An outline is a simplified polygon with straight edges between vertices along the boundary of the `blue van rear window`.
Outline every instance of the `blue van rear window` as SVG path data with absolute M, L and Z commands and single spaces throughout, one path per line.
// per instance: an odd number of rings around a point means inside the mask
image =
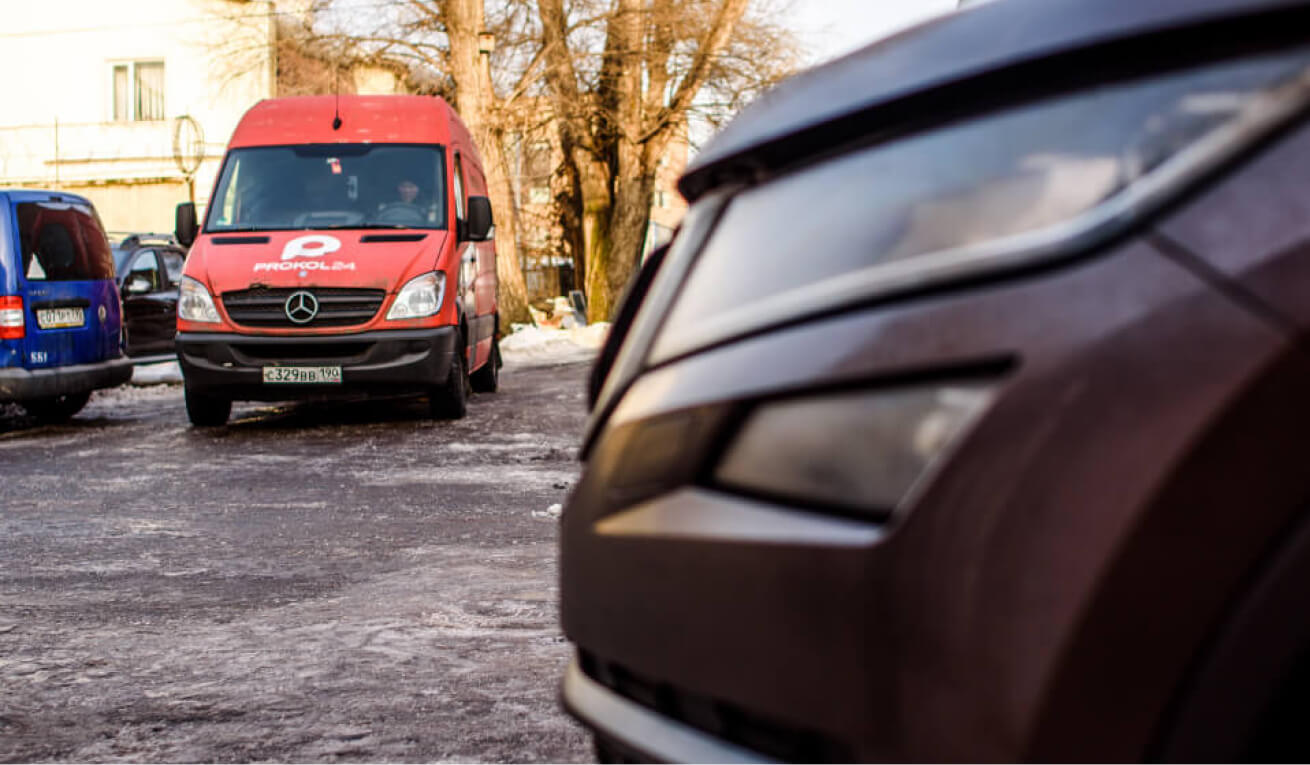
M 90 209 L 81 204 L 61 202 L 24 202 L 16 205 L 22 253 L 23 274 L 28 281 L 80 281 L 114 279 L 114 267 L 111 252 L 103 230 Z

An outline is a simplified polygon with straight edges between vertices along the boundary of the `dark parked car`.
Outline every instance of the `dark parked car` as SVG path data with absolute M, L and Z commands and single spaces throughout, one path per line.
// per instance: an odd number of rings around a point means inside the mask
M 1310 44 L 1310 3 L 1273 0 L 1010 0 L 975 5 L 795 78 L 745 112 L 699 154 L 680 184 L 692 207 L 669 250 L 649 259 L 619 314 L 593 380 L 594 409 L 584 447 L 585 473 L 562 517 L 562 621 L 578 653 L 562 684 L 565 706 L 595 732 L 601 757 L 671 760 L 1056 761 L 1307 759 L 1302 713 L 1310 699 L 1310 468 Z
M 124 350 L 128 356 L 139 362 L 173 357 L 179 284 L 186 252 L 171 234 L 141 234 L 123 235 L 114 239 L 112 251 L 122 297 L 124 321 Z

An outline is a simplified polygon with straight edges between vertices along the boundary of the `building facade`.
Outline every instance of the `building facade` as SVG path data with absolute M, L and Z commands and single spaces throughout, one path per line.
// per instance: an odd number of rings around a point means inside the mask
M 255 0 L 49 0 L 7 12 L 0 33 L 0 68 L 9 74 L 0 80 L 0 150 L 0 186 L 62 189 L 85 195 L 95 203 L 110 231 L 172 231 L 175 205 L 193 198 L 203 213 L 227 140 L 242 114 L 257 101 L 276 93 L 275 29 L 277 10 L 272 2 Z
M 49 0 L 17 10 L 7 9 L 0 35 L 0 66 L 11 75 L 0 79 L 0 155 L 0 187 L 50 188 L 83 194 L 94 202 L 110 232 L 172 231 L 176 204 L 192 199 L 203 217 L 227 141 L 243 113 L 262 98 L 332 91 L 376 94 L 415 91 L 403 67 L 356 64 L 347 71 L 277 30 L 306 23 L 314 8 L 311 0 Z M 515 134 L 507 148 L 519 218 L 519 259 L 533 299 L 559 295 L 578 285 L 560 221 L 561 206 L 573 201 L 559 169 L 562 156 L 546 102 L 534 98 L 526 108 L 533 126 Z M 658 167 L 646 251 L 667 239 L 687 208 L 674 183 L 687 163 L 688 145 L 684 132 L 670 144 Z

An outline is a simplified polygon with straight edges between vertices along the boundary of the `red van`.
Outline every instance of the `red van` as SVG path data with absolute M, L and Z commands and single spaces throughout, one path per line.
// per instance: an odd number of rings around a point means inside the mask
M 428 394 L 434 417 L 463 417 L 469 389 L 490 392 L 497 388 L 499 371 L 496 256 L 491 208 L 480 156 L 458 114 L 441 98 L 411 96 L 318 96 L 262 100 L 245 114 L 233 134 L 200 231 L 193 204 L 178 205 L 177 238 L 191 247 L 180 283 L 176 346 L 184 378 L 187 414 L 195 426 L 225 424 L 234 400 L 280 400 L 360 394 Z

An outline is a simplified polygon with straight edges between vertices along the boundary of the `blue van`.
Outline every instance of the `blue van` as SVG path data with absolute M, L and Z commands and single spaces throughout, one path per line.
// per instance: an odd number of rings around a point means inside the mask
M 121 308 L 110 247 L 96 211 L 87 198 L 62 192 L 23 190 L 0 190 L 0 402 L 18 402 L 39 421 L 64 421 L 82 409 L 93 390 L 122 384 L 131 377 L 132 366 L 121 354 Z

